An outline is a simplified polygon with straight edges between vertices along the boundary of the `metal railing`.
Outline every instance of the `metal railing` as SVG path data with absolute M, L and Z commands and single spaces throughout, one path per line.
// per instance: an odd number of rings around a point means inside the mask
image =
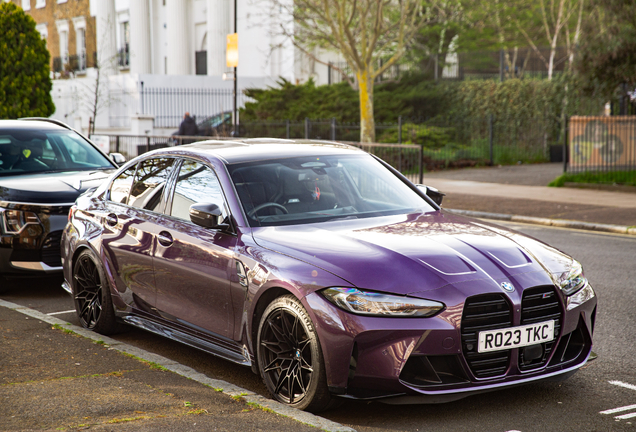
M 357 146 L 377 156 L 414 181 L 421 181 L 424 172 L 454 168 L 506 164 L 562 161 L 564 139 L 560 124 L 551 123 L 545 119 L 528 119 L 525 123 L 497 121 L 492 115 L 480 118 L 437 118 L 417 123 L 400 119 L 397 123 L 376 125 L 377 143 L 359 143 L 360 126 L 356 123 L 338 123 L 335 119 L 295 121 L 243 122 L 239 128 L 239 136 L 247 138 L 260 137 L 333 140 Z M 110 135 L 110 150 L 123 153 L 128 159 L 153 149 L 190 143 L 199 140 L 228 138 L 199 136 L 185 137 Z
M 157 128 L 178 128 L 186 111 L 199 122 L 208 117 L 232 110 L 233 104 L 233 89 L 168 88 L 154 88 L 141 86 L 137 89 L 128 90 L 120 89 L 112 89 L 110 93 L 109 120 L 111 127 L 130 127 L 132 114 L 138 113 L 155 116 L 154 125 Z M 237 96 L 237 103 L 240 108 L 251 99 L 240 92 Z
M 543 162 L 551 161 L 561 163 L 563 142 L 560 122 L 547 118 L 543 119 L 533 118 L 521 122 L 503 119 L 497 119 L 493 116 L 485 116 L 477 118 L 440 117 L 424 120 L 401 119 L 396 123 L 376 123 L 376 141 L 383 143 L 411 144 L 421 146 L 423 161 L 426 171 L 469 166 Z M 243 121 L 240 126 L 240 137 L 260 137 L 322 139 L 355 142 L 360 140 L 360 123 L 341 123 L 333 119 L 316 120 L 306 119 L 302 122 L 289 120 L 273 121 Z

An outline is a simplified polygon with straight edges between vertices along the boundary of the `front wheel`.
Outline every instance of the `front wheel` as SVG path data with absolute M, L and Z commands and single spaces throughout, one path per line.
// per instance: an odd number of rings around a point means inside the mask
M 117 333 L 121 328 L 116 320 L 108 283 L 101 263 L 92 251 L 86 249 L 77 258 L 73 267 L 73 290 L 75 307 L 80 323 L 83 327 L 105 335 Z
M 311 320 L 303 306 L 294 296 L 289 295 L 276 298 L 265 310 L 259 323 L 257 357 L 259 371 L 269 391 L 277 401 L 299 409 L 316 412 L 330 408 L 332 399 L 327 387 L 324 362 L 318 338 Z

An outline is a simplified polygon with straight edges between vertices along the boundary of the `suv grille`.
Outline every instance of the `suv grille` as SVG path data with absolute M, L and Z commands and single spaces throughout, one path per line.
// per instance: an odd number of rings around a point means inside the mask
M 510 350 L 482 353 L 478 353 L 478 333 L 481 331 L 512 327 L 512 310 L 506 298 L 501 294 L 488 294 L 471 297 L 466 301 L 462 317 L 461 332 L 463 353 L 472 372 L 478 378 L 486 378 L 503 375 L 508 367 L 510 356 Z
M 61 259 L 61 239 L 62 231 L 57 231 L 50 233 L 48 237 L 44 241 L 41 251 L 41 261 L 49 266 L 54 267 L 58 267 L 62 266 Z
M 523 295 L 522 302 L 521 325 L 538 323 L 544 321 L 555 320 L 554 333 L 554 340 L 543 344 L 543 356 L 540 358 L 529 361 L 524 360 L 524 351 L 522 348 L 519 353 L 519 367 L 522 371 L 544 366 L 549 358 L 560 333 L 561 325 L 561 307 L 557 295 L 552 286 L 541 286 L 525 290 Z

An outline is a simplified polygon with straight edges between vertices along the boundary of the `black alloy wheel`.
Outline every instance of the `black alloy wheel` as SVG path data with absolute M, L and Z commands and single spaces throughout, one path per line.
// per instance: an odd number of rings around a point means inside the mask
M 116 321 L 107 281 L 100 263 L 91 251 L 85 249 L 77 258 L 73 267 L 73 288 L 75 307 L 81 325 L 85 328 L 104 334 L 112 334 L 117 332 L 119 327 Z
M 308 314 L 296 298 L 290 295 L 277 298 L 266 309 L 261 318 L 258 333 L 258 365 L 260 373 L 268 389 L 277 401 L 301 409 L 316 412 L 329 408 L 331 404 L 331 396 L 328 391 L 326 381 L 324 363 L 318 339 Z

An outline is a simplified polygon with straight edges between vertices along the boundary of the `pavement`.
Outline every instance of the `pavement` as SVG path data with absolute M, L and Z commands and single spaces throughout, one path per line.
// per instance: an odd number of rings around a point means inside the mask
M 500 167 L 475 168 L 425 173 L 423 182 L 438 189 L 445 194 L 443 205 L 445 209 L 469 216 L 581 229 L 636 235 L 636 188 L 622 187 L 615 190 L 598 190 L 583 188 L 563 187 L 559 188 L 547 187 L 548 183 L 563 173 L 562 163 L 553 164 L 519 165 Z
M 0 300 L 0 431 L 55 430 L 138 431 L 196 431 L 200 430 L 239 431 L 352 431 L 347 427 L 312 414 L 295 410 L 227 382 L 210 378 L 174 361 L 81 328 L 26 307 Z M 636 235 L 636 193 L 565 188 L 547 188 L 547 183 L 559 175 L 562 169 L 560 163 L 468 169 L 425 174 L 424 183 L 445 192 L 444 207 L 448 211 L 472 216 Z

